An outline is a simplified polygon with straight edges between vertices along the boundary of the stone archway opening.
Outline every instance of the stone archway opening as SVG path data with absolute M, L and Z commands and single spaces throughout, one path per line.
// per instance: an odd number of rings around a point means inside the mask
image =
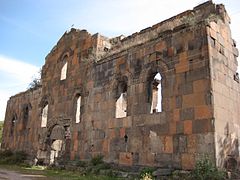
M 65 151 L 65 129 L 64 127 L 59 125 L 55 125 L 52 130 L 50 136 L 50 152 L 49 163 L 50 165 L 55 163 L 56 160 L 62 156 Z

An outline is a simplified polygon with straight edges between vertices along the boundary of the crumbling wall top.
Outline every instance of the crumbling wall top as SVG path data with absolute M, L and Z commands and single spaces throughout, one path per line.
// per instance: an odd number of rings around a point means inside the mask
M 146 42 L 157 38 L 162 36 L 164 34 L 169 34 L 173 32 L 175 30 L 182 29 L 182 27 L 192 26 L 202 22 L 205 22 L 208 18 L 209 16 L 214 14 L 221 17 L 220 18 L 224 21 L 228 20 L 226 21 L 230 22 L 230 19 L 226 12 L 224 5 L 221 4 L 217 5 L 215 4 L 210 0 L 193 8 L 193 10 L 188 10 L 170 18 L 165 20 L 150 27 L 144 29 L 139 32 L 133 33 L 132 35 L 125 37 L 121 36 L 114 38 L 110 40 L 112 47 L 109 51 L 102 56 L 102 60 L 116 53 L 120 52 L 129 48 Z

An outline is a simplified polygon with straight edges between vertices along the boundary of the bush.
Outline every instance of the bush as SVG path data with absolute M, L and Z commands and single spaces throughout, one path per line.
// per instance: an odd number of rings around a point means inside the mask
M 9 150 L 4 150 L 6 151 L 1 151 L 0 154 L 0 164 L 23 164 L 27 157 L 27 154 L 25 152 L 21 151 L 19 151 L 13 152 Z
M 76 166 L 79 167 L 86 167 L 87 166 L 87 162 L 83 161 L 80 161 L 80 160 L 76 162 Z
M 215 180 L 221 180 L 225 179 L 226 175 L 227 174 L 223 171 L 218 169 L 211 161 L 208 157 L 204 157 L 204 158 L 196 162 L 195 169 L 192 171 L 191 176 L 193 179 L 198 180 L 210 180 L 208 179 Z
M 102 164 L 103 162 L 103 156 L 102 155 L 98 155 L 94 157 L 91 159 L 91 164 L 95 166 L 99 164 Z
M 13 152 L 9 150 L 3 150 L 5 151 L 0 151 L 0 159 L 7 157 L 9 157 L 13 155 Z
M 141 180 L 153 180 L 154 179 L 152 174 L 154 170 L 153 168 L 146 168 L 142 169 L 142 171 L 140 172 L 140 176 Z

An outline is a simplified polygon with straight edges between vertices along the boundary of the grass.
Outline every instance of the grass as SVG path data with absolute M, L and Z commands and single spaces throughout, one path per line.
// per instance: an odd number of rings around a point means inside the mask
M 72 161 L 70 162 L 74 164 L 73 165 L 71 164 L 65 167 L 49 166 L 51 167 L 46 168 L 42 166 L 31 166 L 27 164 L 26 163 L 27 158 L 27 154 L 21 151 L 17 151 L 13 152 L 9 150 L 4 150 L 6 151 L 0 151 L 0 168 L 3 169 L 12 170 L 18 172 L 22 174 L 36 175 L 40 175 L 44 176 L 48 179 L 77 180 L 99 179 L 100 180 L 111 180 L 118 179 L 113 177 L 112 176 L 112 171 L 108 172 L 108 171 L 110 167 L 102 161 L 103 156 L 97 156 L 92 159 L 91 163 L 86 164 L 88 163 L 81 161 L 75 161 L 77 162 Z M 105 172 L 107 174 L 98 174 L 101 170 Z M 64 163 L 68 164 L 67 162 Z M 74 168 L 71 167 L 73 166 Z
M 63 170 L 53 170 L 45 169 L 44 167 L 40 166 L 36 166 L 28 167 L 12 165 L 0 165 L 0 168 L 3 169 L 14 171 L 18 172 L 22 174 L 39 175 L 47 176 L 46 177 L 46 179 L 50 179 L 67 180 L 115 180 L 119 178 L 100 175 L 93 175 L 91 174 L 87 175 L 83 175 L 80 173 L 76 171 L 75 172 L 71 171 Z

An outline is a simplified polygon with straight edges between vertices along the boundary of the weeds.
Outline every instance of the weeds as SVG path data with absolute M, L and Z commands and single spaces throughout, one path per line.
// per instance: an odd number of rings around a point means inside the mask
M 140 173 L 140 179 L 143 180 L 153 180 L 154 178 L 152 174 L 154 170 L 153 168 L 144 168 Z
M 20 165 L 24 164 L 25 159 L 26 161 L 27 155 L 25 152 L 21 151 L 19 151 L 13 152 L 9 150 L 4 150 L 6 151 L 0 151 L 0 164 L 18 164 L 18 165 L 22 164 Z
M 99 164 L 102 164 L 103 162 L 103 156 L 102 155 L 98 155 L 94 157 L 91 159 L 91 164 L 95 166 Z
M 218 169 L 211 161 L 208 157 L 205 157 L 200 160 L 196 162 L 195 169 L 192 171 L 191 176 L 193 179 L 198 180 L 210 180 L 208 179 L 215 180 L 224 180 L 226 177 L 226 173 L 223 171 Z

